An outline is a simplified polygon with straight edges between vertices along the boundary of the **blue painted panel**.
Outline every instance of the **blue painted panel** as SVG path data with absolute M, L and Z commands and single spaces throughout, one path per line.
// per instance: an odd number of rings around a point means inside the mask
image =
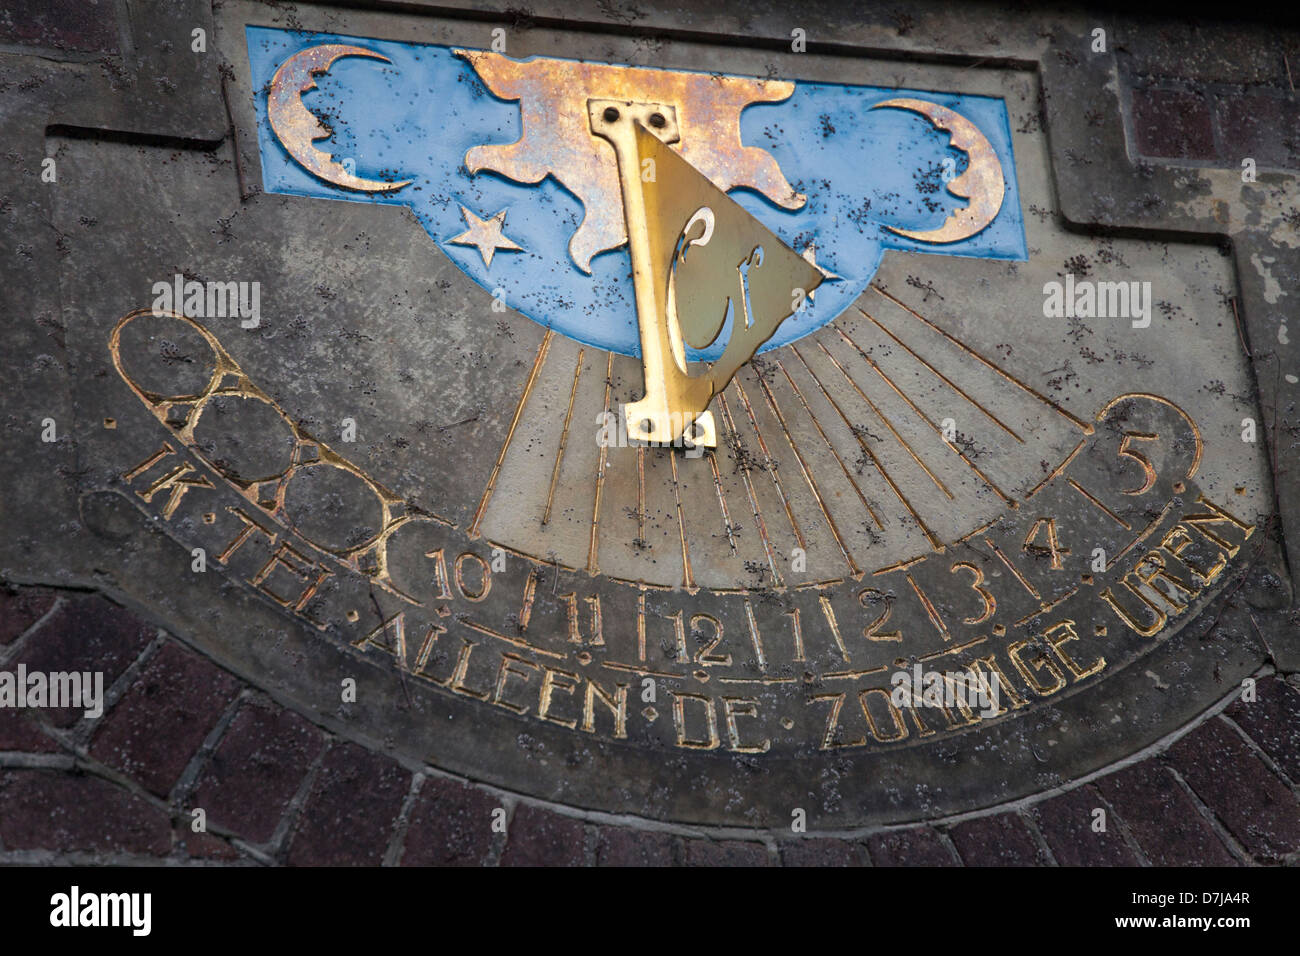
M 521 135 L 519 105 L 497 99 L 449 47 L 249 27 L 246 32 L 256 103 L 264 187 L 271 192 L 328 199 L 408 206 L 442 251 L 485 290 L 503 290 L 506 303 L 539 323 L 584 343 L 635 357 L 639 350 L 630 262 L 626 246 L 595 256 L 588 276 L 570 259 L 567 246 L 584 213 L 581 203 L 550 176 L 535 185 L 518 184 L 489 171 L 470 176 L 462 162 L 467 149 L 478 144 L 512 144 Z M 815 242 L 818 265 L 840 276 L 823 284 L 809 307 L 787 320 L 763 350 L 791 342 L 833 320 L 866 289 L 887 247 L 947 255 L 1025 260 L 1026 248 L 1006 107 L 1001 99 L 800 81 L 786 102 L 751 106 L 740 118 L 743 143 L 769 150 L 795 188 L 809 197 L 803 209 L 781 210 L 758 193 L 739 187 L 731 196 L 797 250 Z M 314 144 L 340 161 L 351 159 L 358 177 L 415 181 L 389 194 L 362 194 L 322 181 L 302 168 L 279 143 L 267 120 L 267 90 L 277 68 L 294 53 L 324 43 L 351 43 L 387 56 L 392 64 L 366 58 L 341 58 L 301 100 L 333 128 L 332 138 Z M 947 192 L 942 178 L 944 158 L 959 176 L 968 159 L 922 116 L 895 109 L 870 110 L 872 104 L 902 95 L 928 100 L 959 112 L 980 127 L 1001 161 L 1007 188 L 1001 211 L 989 226 L 968 239 L 940 246 L 903 238 L 883 228 L 934 229 L 964 203 Z M 460 206 L 486 219 L 506 209 L 504 234 L 524 248 L 520 251 L 499 250 L 488 268 L 475 247 L 448 243 L 467 229 Z M 725 334 L 707 350 L 689 352 L 691 359 L 715 359 L 725 346 Z

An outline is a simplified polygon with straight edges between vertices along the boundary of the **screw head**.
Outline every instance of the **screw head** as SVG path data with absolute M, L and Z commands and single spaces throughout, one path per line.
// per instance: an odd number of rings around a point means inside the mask
M 650 125 L 656 128 L 663 128 L 666 124 L 666 120 L 662 113 L 658 112 L 654 112 L 649 118 Z
M 606 122 L 612 123 L 617 121 L 620 117 L 620 113 L 618 109 L 612 106 L 604 108 L 603 117 Z

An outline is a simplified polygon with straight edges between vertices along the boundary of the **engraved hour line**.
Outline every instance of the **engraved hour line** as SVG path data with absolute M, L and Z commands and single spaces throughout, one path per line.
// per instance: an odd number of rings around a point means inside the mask
M 792 610 L 785 613 L 791 618 L 792 633 L 795 649 L 795 655 L 793 659 L 800 662 L 805 661 L 805 651 L 802 634 L 800 620 L 800 612 L 797 607 Z
M 1077 491 L 1082 496 L 1126 530 L 1132 531 L 1132 526 L 1082 487 L 1079 483 L 1072 478 L 1067 478 L 1067 483 Z
M 638 660 L 644 664 L 646 660 L 646 588 L 641 585 L 638 596 L 637 630 Z
M 733 556 L 737 553 L 737 546 L 722 484 L 721 477 L 716 458 L 716 450 L 709 450 L 708 456 L 718 497 L 719 504 L 729 545 Z
M 851 671 L 827 672 L 820 676 L 821 680 L 856 679 L 863 677 L 886 672 L 889 667 L 883 666 Z
M 526 631 L 530 620 L 535 599 L 536 588 L 540 573 L 540 569 L 534 568 L 528 571 L 525 583 L 525 589 L 521 609 L 518 616 L 518 629 L 522 632 Z
M 817 418 L 813 413 L 802 393 L 782 363 L 778 359 L 776 364 L 785 376 L 797 398 L 840 467 L 846 479 L 854 490 L 877 528 L 883 530 L 883 526 L 879 518 L 852 476 L 846 464 L 834 447 Z
M 931 622 L 939 632 L 944 641 L 952 639 L 950 633 L 935 607 L 928 597 L 914 579 L 910 572 L 905 572 L 905 578 L 921 602 Z
M 789 347 L 813 379 L 823 395 L 840 416 L 861 448 L 871 460 L 884 480 L 918 525 L 935 551 L 942 552 L 943 548 L 942 544 L 928 528 L 921 517 L 911 505 L 867 444 L 857 432 L 837 402 L 831 396 L 816 374 L 811 368 L 798 349 L 793 344 Z
M 574 405 L 583 365 L 585 348 L 579 347 L 577 360 L 566 415 L 559 445 L 557 450 L 548 492 L 547 499 L 541 521 L 542 526 L 548 524 L 552 508 L 556 488 L 564 456 L 574 409 Z
M 896 429 L 890 421 L 871 400 L 852 378 L 844 367 L 826 348 L 824 344 L 819 342 L 818 346 L 830 361 L 837 368 L 848 383 L 866 403 L 909 455 L 948 499 L 953 500 L 953 495 L 944 483 L 933 473 Z
M 852 346 L 892 390 L 901 398 L 942 438 L 942 429 L 904 392 L 900 389 L 858 343 L 848 336 L 843 330 L 836 326 L 835 330 L 848 344 Z M 944 445 L 958 455 L 988 487 L 992 489 L 1011 508 L 1017 508 L 1017 503 L 994 482 L 956 445 L 945 440 Z
M 554 334 L 554 330 L 548 327 L 523 390 L 512 421 L 467 534 L 472 539 L 479 538 L 479 528 L 496 485 L 504 460 L 530 396 L 534 388 Z
M 1049 611 L 1070 598 L 1079 591 L 1079 586 L 1074 586 L 1056 600 L 1049 603 L 1044 603 L 1036 610 L 1026 615 L 1014 623 L 1017 627 L 1022 626 L 1034 618 Z
M 753 429 L 775 488 L 782 502 L 785 512 L 798 546 L 806 550 L 806 543 L 780 479 L 774 460 L 763 437 L 750 402 L 740 383 L 739 378 L 735 378 L 732 383 Z
M 795 456 L 802 474 L 812 493 L 852 573 L 856 578 L 860 578 L 863 573 L 856 563 L 840 534 L 838 529 L 826 506 L 825 501 L 813 477 L 803 456 L 799 450 L 789 429 L 786 420 L 777 404 L 770 388 L 761 374 L 757 374 L 757 381 Z
M 680 680 L 686 677 L 682 674 L 656 671 L 645 668 L 618 662 L 602 661 L 600 666 L 613 670 L 632 673 L 637 675 Z
M 985 542 L 993 551 L 998 558 L 1024 588 L 1039 602 L 1044 601 L 1041 595 L 1021 573 L 991 539 L 985 538 Z
M 1023 444 L 1024 440 L 1020 435 L 954 382 L 936 368 L 928 361 L 899 338 L 873 316 L 859 308 L 859 312 L 879 328 L 903 349 L 927 369 L 1019 443 Z
M 1093 426 L 1070 413 L 1058 404 L 1029 385 L 1017 379 L 970 347 L 953 336 L 877 285 L 871 284 L 872 289 L 891 301 L 965 351 L 980 362 L 1010 382 L 1050 407 L 1071 422 L 1085 434 L 1090 436 L 1094 431 Z
M 831 631 L 832 636 L 838 648 L 845 663 L 851 663 L 851 658 L 840 631 L 833 607 L 828 597 L 823 594 L 819 596 L 819 603 Z
M 956 543 L 965 543 L 971 538 L 981 534 L 986 531 L 1001 520 L 1001 516 L 996 516 L 984 525 L 977 528 L 969 532 L 958 539 Z
M 522 639 L 501 633 L 486 626 L 473 621 L 462 615 L 458 615 L 457 619 L 468 628 L 484 635 L 498 639 L 510 644 L 544 656 L 559 660 L 567 660 L 567 655 L 551 651 L 537 646 Z
M 646 446 L 638 444 L 637 449 L 638 495 L 637 517 L 638 527 L 637 540 L 645 545 L 645 525 L 646 503 L 645 470 L 645 460 Z
M 793 677 L 779 678 L 753 678 L 719 677 L 717 679 L 719 683 L 738 685 L 761 685 L 766 686 L 793 683 L 795 683 L 802 679 Z
M 1164 507 L 1160 513 L 1153 521 L 1149 523 L 1145 530 L 1131 542 L 1117 555 L 1110 561 L 1112 565 L 1119 561 L 1130 551 L 1139 544 L 1143 542 L 1164 519 L 1173 506 L 1173 501 L 1169 501 Z
M 686 534 L 684 512 L 680 488 L 676 454 L 669 454 L 679 530 L 681 552 L 683 563 L 683 586 L 689 593 L 693 593 L 695 589 Z
M 921 662 L 928 662 L 946 656 L 959 653 L 982 644 L 989 639 L 986 637 L 981 637 L 966 643 L 939 650 L 916 658 Z
M 607 458 L 608 442 L 602 442 L 599 450 L 594 493 L 594 497 L 589 545 L 588 572 L 593 575 L 598 574 L 598 540 L 599 518 Z M 601 423 L 606 423 L 609 417 L 612 382 L 613 351 L 607 356 L 607 369 L 605 380 L 604 413 Z
M 776 586 L 782 586 L 782 580 L 777 569 L 774 555 L 748 471 L 742 462 L 738 462 L 740 475 L 746 490 L 755 523 L 766 553 Z M 719 392 L 718 396 L 725 426 L 739 449 L 739 438 L 724 394 Z
M 922 554 L 876 570 L 872 572 L 873 576 L 881 575 L 904 569 L 925 560 L 928 555 Z
M 1052 472 L 1030 491 L 1025 496 L 1026 501 L 1034 495 L 1056 477 L 1063 473 L 1087 442 L 1082 438 L 1070 453 Z
M 760 670 L 766 672 L 767 664 L 761 637 L 750 601 L 746 598 L 744 603 L 751 640 L 755 653 L 757 662 Z

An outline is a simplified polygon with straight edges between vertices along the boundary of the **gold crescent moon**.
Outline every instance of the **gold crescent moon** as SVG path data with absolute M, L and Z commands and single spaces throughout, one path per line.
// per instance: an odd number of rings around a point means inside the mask
M 969 205 L 953 212 L 939 229 L 916 231 L 887 226 L 890 231 L 908 238 L 929 243 L 952 243 L 969 237 L 985 228 L 999 213 L 1005 194 L 1005 185 L 1000 162 L 987 138 L 969 119 L 954 111 L 933 102 L 907 98 L 897 98 L 874 104 L 873 109 L 890 107 L 911 111 L 928 118 L 936 129 L 950 132 L 950 145 L 967 153 L 969 161 L 966 171 L 947 184 L 948 192 L 958 198 L 968 200 Z
M 330 136 L 330 130 L 301 103 L 301 94 L 316 87 L 316 76 L 327 72 L 337 59 L 347 56 L 359 56 L 391 62 L 388 58 L 367 49 L 344 44 L 328 44 L 307 49 L 292 56 L 279 67 L 271 82 L 268 98 L 268 119 L 275 134 L 293 158 L 312 174 L 330 183 L 363 192 L 385 192 L 401 188 L 414 180 L 390 182 L 363 178 L 352 174 L 329 154 L 314 147 L 311 142 Z

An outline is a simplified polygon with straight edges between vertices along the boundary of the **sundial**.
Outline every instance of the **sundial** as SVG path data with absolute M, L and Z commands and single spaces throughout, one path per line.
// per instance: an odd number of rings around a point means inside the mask
M 1067 231 L 1056 211 L 1032 73 L 676 47 L 648 58 L 632 44 L 536 30 L 525 49 L 497 49 L 481 25 L 450 20 L 419 41 L 384 15 L 276 26 L 264 9 L 228 4 L 220 15 L 238 149 L 219 158 L 72 140 L 65 161 L 120 169 L 112 198 L 69 179 L 56 204 L 106 225 L 147 208 L 158 221 L 113 275 L 71 279 L 65 292 L 84 369 L 77 385 L 94 525 L 148 523 L 194 593 L 143 574 L 144 555 L 115 558 L 122 587 L 188 623 L 198 644 L 255 682 L 412 757 L 522 793 L 685 821 L 784 820 L 796 806 L 841 824 L 974 807 L 1018 772 L 1027 788 L 1088 773 L 1117 736 L 1152 734 L 1160 705 L 1133 701 L 1133 676 L 1234 581 L 1263 544 L 1274 489 L 1260 444 L 1242 438 L 1260 418 L 1233 308 L 1231 262 L 1208 245 Z M 242 282 L 259 282 L 256 317 L 212 308 Z

